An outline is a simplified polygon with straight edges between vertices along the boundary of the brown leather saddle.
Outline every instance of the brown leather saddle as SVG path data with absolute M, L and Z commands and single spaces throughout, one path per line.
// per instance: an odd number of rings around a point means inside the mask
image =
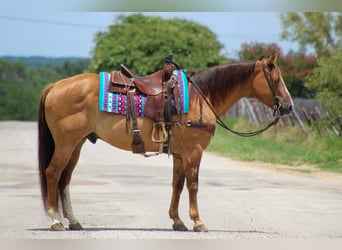
M 109 87 L 109 92 L 120 93 L 127 95 L 126 131 L 133 134 L 133 140 L 131 144 L 133 153 L 141 153 L 146 155 L 143 141 L 140 135 L 140 130 L 138 127 L 134 98 L 134 94 L 145 94 L 147 97 L 146 105 L 144 110 L 145 116 L 153 120 L 153 126 L 151 138 L 153 142 L 160 144 L 160 153 L 169 151 L 169 140 L 170 136 L 168 123 L 171 123 L 172 109 L 172 100 L 174 101 L 176 108 L 177 114 L 181 117 L 182 112 L 179 100 L 179 93 L 177 77 L 173 74 L 174 66 L 180 67 L 172 61 L 172 55 L 168 55 L 166 58 L 162 69 L 146 76 L 135 76 L 127 67 L 122 64 L 120 71 L 115 71 L 111 72 L 111 84 Z

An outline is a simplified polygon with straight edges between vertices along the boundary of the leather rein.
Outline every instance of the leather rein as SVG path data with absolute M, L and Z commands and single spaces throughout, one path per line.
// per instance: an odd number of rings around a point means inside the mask
M 267 72 L 266 71 L 266 67 L 263 59 L 261 59 L 263 72 L 268 84 L 271 91 L 274 97 L 274 104 L 273 108 L 274 112 L 273 116 L 275 117 L 274 121 L 273 121 L 264 128 L 256 131 L 250 132 L 242 132 L 236 131 L 228 127 L 222 120 L 216 112 L 214 108 L 209 101 L 203 92 L 198 86 L 194 80 L 190 80 L 191 83 L 195 88 L 212 111 L 214 114 L 217 120 L 216 122 L 223 128 L 231 132 L 232 133 L 242 137 L 250 137 L 255 136 L 262 133 L 277 123 L 280 117 L 280 110 L 281 104 L 274 88 L 274 82 L 272 78 L 268 76 Z

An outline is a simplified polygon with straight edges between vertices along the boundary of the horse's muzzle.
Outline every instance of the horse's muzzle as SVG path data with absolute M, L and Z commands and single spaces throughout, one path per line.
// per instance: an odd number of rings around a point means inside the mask
M 289 115 L 293 110 L 293 106 L 292 102 L 280 102 L 280 106 L 278 110 L 279 110 L 279 115 L 282 116 Z

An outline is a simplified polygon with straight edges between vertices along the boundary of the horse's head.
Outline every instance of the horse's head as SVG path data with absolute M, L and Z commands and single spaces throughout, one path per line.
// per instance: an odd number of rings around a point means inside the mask
M 278 55 L 277 52 L 268 58 L 262 58 L 257 61 L 255 67 L 255 71 L 256 75 L 253 81 L 253 95 L 256 97 L 266 105 L 274 110 L 276 114 L 280 116 L 290 114 L 293 109 L 293 102 L 284 82 L 280 69 L 276 63 Z

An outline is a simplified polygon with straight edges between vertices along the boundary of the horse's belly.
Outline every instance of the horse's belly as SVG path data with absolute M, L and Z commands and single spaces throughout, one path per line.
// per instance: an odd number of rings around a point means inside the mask
M 127 132 L 126 127 L 126 117 L 122 115 L 108 114 L 110 113 L 100 112 L 99 119 L 97 123 L 95 133 L 104 141 L 118 148 L 126 150 L 131 150 L 131 143 L 133 138 L 132 136 L 132 132 Z M 159 143 L 154 143 L 151 139 L 152 127 L 152 123 L 151 119 L 139 117 L 138 120 L 138 126 L 141 132 L 141 136 L 144 142 L 146 152 L 157 152 L 159 149 Z

